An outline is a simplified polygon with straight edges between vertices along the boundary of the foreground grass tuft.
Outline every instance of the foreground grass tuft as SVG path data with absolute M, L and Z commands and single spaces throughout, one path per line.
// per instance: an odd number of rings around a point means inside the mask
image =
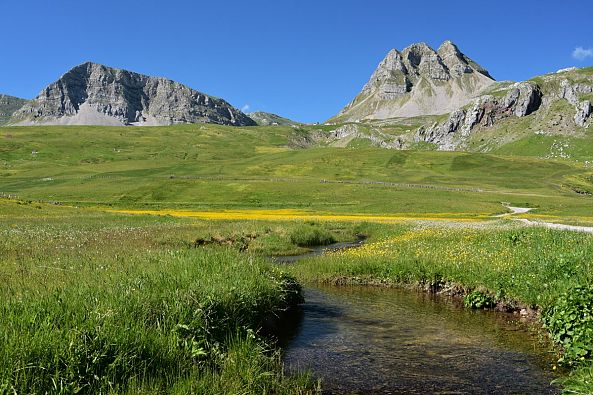
M 278 357 L 264 346 L 255 332 L 283 311 L 302 300 L 299 287 L 292 279 L 264 262 L 228 249 L 198 249 L 153 251 L 131 254 L 121 259 L 91 254 L 84 257 L 64 256 L 50 268 L 30 256 L 19 260 L 11 269 L 3 267 L 0 310 L 0 388 L 4 391 L 20 393 L 118 393 L 134 388 L 162 390 L 177 388 L 208 392 L 237 393 L 285 393 L 292 385 L 307 390 L 307 379 L 283 377 Z

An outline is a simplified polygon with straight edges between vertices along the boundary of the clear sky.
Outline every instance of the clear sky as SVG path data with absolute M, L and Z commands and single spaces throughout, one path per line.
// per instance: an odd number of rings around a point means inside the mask
M 485 67 L 497 80 L 524 80 L 536 75 L 571 66 L 593 66 L 593 0 L 440 1 L 336 0 L 207 0 L 100 0 L 0 0 L 0 92 L 31 99 L 47 84 L 54 81 L 74 65 L 91 61 L 147 74 L 168 77 L 205 93 L 224 98 L 236 107 L 249 111 L 259 110 L 277 113 L 303 122 L 324 121 L 336 113 L 358 93 L 377 65 L 391 48 L 402 49 L 412 43 L 424 41 L 436 49 L 447 38 L 456 43 L 464 53 Z

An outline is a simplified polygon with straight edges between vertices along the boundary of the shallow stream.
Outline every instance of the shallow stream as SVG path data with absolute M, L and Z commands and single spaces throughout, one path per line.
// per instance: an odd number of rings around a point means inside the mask
M 407 290 L 375 287 L 324 287 L 305 287 L 305 303 L 292 332 L 287 334 L 284 347 L 284 361 L 288 371 L 310 370 L 315 377 L 322 380 L 324 393 L 332 394 L 550 394 L 559 392 L 549 383 L 555 378 L 550 368 L 554 358 L 544 347 L 540 347 L 536 336 L 515 315 L 464 309 L 457 300 Z

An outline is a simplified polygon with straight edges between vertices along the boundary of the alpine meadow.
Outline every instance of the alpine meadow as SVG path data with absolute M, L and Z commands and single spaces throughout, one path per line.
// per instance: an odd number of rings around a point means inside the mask
M 0 395 L 35 394 L 351 394 L 434 393 L 535 394 L 593 394 L 593 68 L 586 47 L 572 55 L 582 63 L 518 81 L 497 81 L 489 70 L 441 34 L 438 47 L 421 41 L 399 49 L 383 48 L 378 66 L 357 78 L 370 78 L 343 108 L 314 123 L 247 105 L 240 109 L 229 102 L 168 78 L 155 77 L 82 59 L 30 100 L 0 93 Z M 240 67 L 281 49 L 253 44 L 259 52 L 232 60 Z M 167 66 L 173 76 L 183 53 L 170 51 Z M 214 13 L 202 36 L 215 38 L 213 22 L 224 17 Z M 203 42 L 204 54 L 225 54 Z M 270 91 L 272 98 L 285 87 Z

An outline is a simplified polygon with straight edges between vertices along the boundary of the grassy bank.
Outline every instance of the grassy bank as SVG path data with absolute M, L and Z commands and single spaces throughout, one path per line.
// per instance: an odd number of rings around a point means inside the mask
M 593 282 L 593 239 L 592 235 L 539 228 L 525 228 L 502 222 L 499 226 L 470 227 L 448 226 L 375 226 L 373 237 L 365 246 L 299 262 L 287 269 L 296 277 L 305 281 L 338 284 L 372 284 L 417 286 L 434 291 L 443 289 L 464 294 L 467 306 L 482 307 L 498 303 L 510 307 L 531 307 L 540 311 L 542 322 L 554 340 L 564 351 L 559 361 L 575 369 L 565 387 L 586 393 L 593 392 L 591 370 L 593 355 L 593 293 L 590 286 Z
M 278 352 L 263 333 L 273 331 L 278 315 L 301 301 L 300 288 L 291 277 L 254 255 L 239 252 L 240 243 L 237 234 L 270 235 L 270 240 L 262 241 L 259 248 L 267 249 L 275 245 L 273 238 L 287 239 L 291 233 L 274 235 L 274 229 L 265 224 L 228 224 L 224 226 L 158 217 L 133 217 L 60 207 L 3 201 L 0 205 L 0 342 L 0 393 L 270 393 L 314 393 L 314 384 L 305 376 L 284 376 Z M 222 242 L 198 247 L 191 242 L 209 238 Z

